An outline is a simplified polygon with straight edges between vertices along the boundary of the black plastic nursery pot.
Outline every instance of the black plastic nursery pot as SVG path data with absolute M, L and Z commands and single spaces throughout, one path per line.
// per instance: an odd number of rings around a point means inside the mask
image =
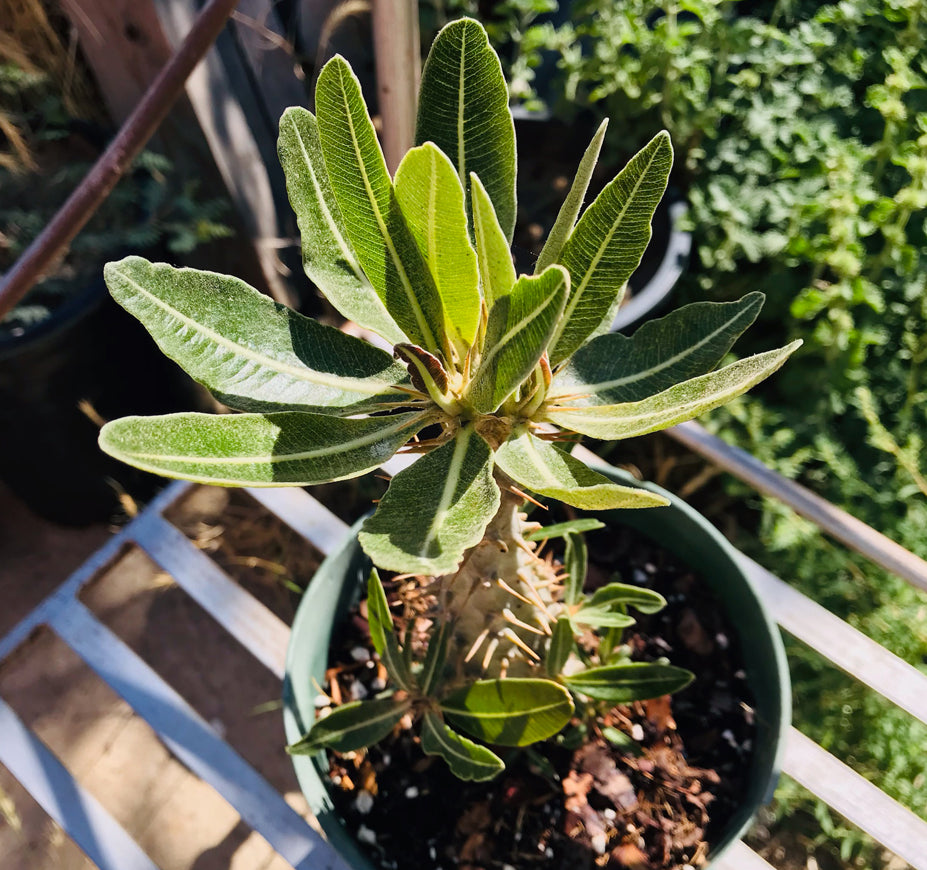
M 40 323 L 20 331 L 0 334 L 0 477 L 35 514 L 70 526 L 108 520 L 119 507 L 116 481 L 138 499 L 150 496 L 163 480 L 132 470 L 101 453 L 97 444 L 98 426 L 81 408 L 83 401 L 104 419 L 138 413 L 162 413 L 205 408 L 204 392 L 162 354 L 140 324 L 111 299 L 102 278 L 78 291 Z
M 748 683 L 754 695 L 757 728 L 746 789 L 734 815 L 712 843 L 706 868 L 711 866 L 744 834 L 757 810 L 770 800 L 779 776 L 786 735 L 790 722 L 791 696 L 786 657 L 778 629 L 761 602 L 750 580 L 740 567 L 736 551 L 710 523 L 680 499 L 652 484 L 642 484 L 620 471 L 608 472 L 617 482 L 641 486 L 670 498 L 669 507 L 640 510 L 615 510 L 596 514 L 607 525 L 623 525 L 653 540 L 697 572 L 719 600 L 738 636 Z M 371 564 L 357 543 L 357 524 L 348 538 L 323 563 L 302 599 L 294 621 L 287 658 L 284 691 L 284 719 L 287 741 L 295 742 L 308 730 L 315 718 L 315 701 L 324 682 L 332 631 L 364 593 Z M 371 865 L 341 822 L 326 788 L 324 775 L 327 765 L 323 752 L 315 756 L 293 756 L 293 761 L 302 790 L 333 845 L 356 870 L 371 870 Z

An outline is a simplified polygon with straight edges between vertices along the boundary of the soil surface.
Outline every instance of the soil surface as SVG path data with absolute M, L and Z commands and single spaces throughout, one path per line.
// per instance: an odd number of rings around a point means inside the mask
M 663 657 L 698 674 L 693 685 L 674 696 L 612 709 L 600 720 L 596 734 L 568 728 L 558 739 L 523 750 L 502 750 L 507 770 L 489 784 L 457 781 L 442 762 L 423 754 L 412 729 L 402 728 L 366 753 L 330 754 L 332 792 L 336 806 L 376 867 L 427 870 L 452 867 L 479 870 L 549 866 L 570 870 L 601 867 L 649 870 L 700 866 L 738 805 L 749 769 L 753 734 L 752 703 L 734 633 L 709 590 L 689 569 L 650 543 L 619 529 L 591 534 L 589 586 L 594 587 L 617 579 L 657 590 L 669 600 L 661 614 L 641 617 L 625 636 L 636 660 L 647 661 Z M 334 641 L 333 660 L 345 663 L 331 669 L 329 693 L 339 702 L 370 696 L 383 689 L 386 673 L 371 651 L 364 618 L 355 613 Z

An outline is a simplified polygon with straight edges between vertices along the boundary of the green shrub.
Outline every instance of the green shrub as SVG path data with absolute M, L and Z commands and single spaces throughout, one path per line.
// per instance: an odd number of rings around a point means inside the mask
M 769 301 L 754 337 L 763 341 L 809 337 L 793 364 L 775 383 L 713 414 L 710 428 L 852 513 L 922 557 L 927 557 L 927 484 L 922 435 L 927 429 L 927 276 L 925 220 L 927 209 L 927 12 L 921 0 L 852 0 L 824 5 L 808 2 L 580 0 L 566 26 L 535 28 L 532 40 L 560 53 L 561 86 L 546 99 L 561 117 L 584 112 L 621 118 L 622 150 L 631 152 L 653 124 L 667 127 L 679 149 L 676 181 L 688 190 L 695 255 L 681 297 L 734 298 L 749 290 L 765 290 Z M 908 661 L 921 667 L 927 659 L 924 595 L 835 545 L 783 507 L 764 501 L 756 552 L 768 567 Z M 794 645 L 798 726 L 926 818 L 922 778 L 911 719 L 872 693 L 833 676 L 809 651 Z M 846 849 L 860 860 L 873 863 L 875 853 L 855 834 Z M 798 799 L 795 789 L 784 791 L 787 814 Z M 529 70 L 542 56 L 538 53 L 521 63 Z M 734 487 L 745 500 L 754 498 L 744 487 Z M 829 819 L 822 804 L 814 812 Z

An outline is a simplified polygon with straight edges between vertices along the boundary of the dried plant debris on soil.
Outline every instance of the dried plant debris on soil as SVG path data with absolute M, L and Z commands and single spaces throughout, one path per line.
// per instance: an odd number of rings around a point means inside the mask
M 363 753 L 329 754 L 331 790 L 336 807 L 376 867 L 400 870 L 508 870 L 547 866 L 570 870 L 600 867 L 639 870 L 697 867 L 706 861 L 709 844 L 737 809 L 750 763 L 753 733 L 752 701 L 743 676 L 740 652 L 711 592 L 686 568 L 657 548 L 613 529 L 590 537 L 590 583 L 601 586 L 618 572 L 623 580 L 656 589 L 669 600 L 661 614 L 642 616 L 627 637 L 640 661 L 668 656 L 674 664 L 694 670 L 697 680 L 679 695 L 613 708 L 599 725 L 609 740 L 594 734 L 585 742 L 560 739 L 506 754 L 506 771 L 488 784 L 458 781 L 441 761 L 423 754 L 409 722 L 401 723 L 390 737 Z M 372 696 L 386 687 L 386 672 L 371 650 L 361 605 L 334 641 L 326 695 L 319 696 L 319 707 Z

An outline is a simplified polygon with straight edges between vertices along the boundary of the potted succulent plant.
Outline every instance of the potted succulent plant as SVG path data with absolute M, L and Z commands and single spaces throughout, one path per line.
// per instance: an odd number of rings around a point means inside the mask
M 374 512 L 314 580 L 299 616 L 290 653 L 289 716 L 293 754 L 353 753 L 405 730 L 426 755 L 439 757 L 461 781 L 494 780 L 512 754 L 566 733 L 600 739 L 607 711 L 619 703 L 658 698 L 687 685 L 692 674 L 666 660 L 636 661 L 621 636 L 635 612 L 653 613 L 665 603 L 660 594 L 627 583 L 607 582 L 584 592 L 586 517 L 546 530 L 522 512 L 528 493 L 582 510 L 669 516 L 660 536 L 673 545 L 690 539 L 695 525 L 659 490 L 595 471 L 557 443 L 577 433 L 596 439 L 621 439 L 654 431 L 696 416 L 742 393 L 779 368 L 796 344 L 716 368 L 760 308 L 760 293 L 727 304 L 695 303 L 641 328 L 630 338 L 607 331 L 627 279 L 641 258 L 672 162 L 672 147 L 665 132 L 655 137 L 584 211 L 583 197 L 605 132 L 604 124 L 589 147 L 533 274 L 516 275 L 509 248 L 515 216 L 515 140 L 502 69 L 479 23 L 461 18 L 440 31 L 423 69 L 416 142 L 391 178 L 356 79 L 346 61 L 336 56 L 319 74 L 316 115 L 293 107 L 281 119 L 279 150 L 302 235 L 306 273 L 339 311 L 393 345 L 390 353 L 280 306 L 235 278 L 128 258 L 106 266 L 105 278 L 114 297 L 143 322 L 164 351 L 240 415 L 179 414 L 113 420 L 100 433 L 104 451 L 137 467 L 173 477 L 231 486 L 311 485 L 363 475 L 402 450 L 422 455 L 393 479 Z M 314 722 L 313 700 L 321 690 L 331 624 L 358 590 L 359 575 L 365 587 L 370 642 L 387 675 L 370 698 L 336 706 Z M 545 536 L 567 539 L 562 559 L 539 558 L 536 541 Z M 703 558 L 709 575 L 737 574 L 732 558 L 724 552 Z M 743 613 L 757 605 L 743 578 L 726 581 Z M 379 569 L 401 575 L 389 581 L 391 602 L 377 570 L 357 569 L 364 554 Z M 306 764 L 299 773 L 317 809 L 323 802 Z M 397 603 L 416 612 L 400 633 L 392 612 Z M 776 659 L 776 637 L 769 637 L 762 655 Z M 600 838 L 594 850 L 606 855 L 612 844 Z

